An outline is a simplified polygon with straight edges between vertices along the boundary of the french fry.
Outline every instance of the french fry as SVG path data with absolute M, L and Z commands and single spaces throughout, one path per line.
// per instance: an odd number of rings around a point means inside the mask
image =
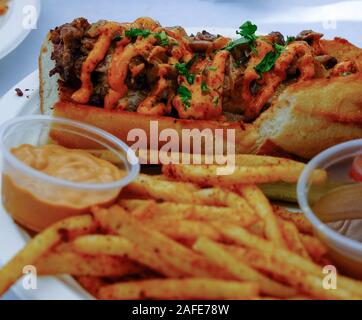
M 135 263 L 127 259 L 114 257 L 105 255 L 100 255 L 94 256 L 78 254 L 74 252 L 65 252 L 59 253 L 49 252 L 40 258 L 36 264 L 37 271 L 39 275 L 59 275 L 66 274 L 76 276 L 117 277 L 135 274 L 142 272 L 144 269 Z
M 109 300 L 134 300 L 157 299 L 167 300 L 190 299 L 202 299 L 206 300 L 227 299 L 251 299 L 258 296 L 258 286 L 253 283 L 242 283 L 235 281 L 230 281 L 211 279 L 207 278 L 205 279 L 193 278 L 191 279 L 183 279 L 177 280 L 173 279 L 161 280 L 152 280 L 133 282 L 120 283 L 113 285 L 104 287 L 99 290 L 99 295 L 100 299 Z
M 237 209 L 244 214 L 251 216 L 255 216 L 255 212 L 245 199 L 236 193 L 231 191 L 222 189 L 217 187 L 214 188 L 204 189 L 195 192 L 194 197 L 196 203 L 211 206 L 223 206 Z
M 192 245 L 196 241 L 198 237 L 202 236 L 218 241 L 222 240 L 221 234 L 214 228 L 212 226 L 199 221 L 177 221 L 167 220 L 159 221 L 151 221 L 147 223 L 150 228 L 156 230 L 174 240 L 182 243 L 188 246 Z
M 254 166 L 275 165 L 281 165 L 285 164 L 286 165 L 305 166 L 303 163 L 293 160 L 285 158 L 281 158 L 277 157 L 260 155 L 240 154 L 236 154 L 235 157 L 235 162 L 237 166 Z
M 231 187 L 246 184 L 261 184 L 281 182 L 291 183 L 292 184 L 297 183 L 301 174 L 304 169 L 304 166 L 287 164 L 277 165 L 252 166 L 236 166 L 232 175 L 218 175 L 217 171 L 220 167 L 216 165 L 167 165 L 163 167 L 163 172 L 166 176 L 171 177 L 176 180 L 195 183 L 203 187 L 216 186 Z M 326 180 L 327 176 L 326 171 L 322 171 L 313 177 L 313 184 L 321 184 Z
M 101 235 L 97 236 L 86 236 L 76 239 L 73 244 L 75 251 L 86 254 L 106 254 L 130 259 L 139 263 L 147 267 L 168 277 L 177 278 L 183 275 L 181 272 L 175 268 L 159 259 L 157 255 L 150 251 L 134 244 L 127 239 L 117 236 L 108 236 Z M 98 217 L 100 216 L 103 210 L 97 210 Z
M 355 299 L 359 299 L 360 297 L 343 288 L 339 288 L 336 290 L 326 290 L 322 284 L 323 278 L 320 276 L 306 272 L 295 266 L 288 264 L 286 260 L 285 262 L 275 259 L 273 253 L 263 252 L 256 250 L 248 250 L 243 257 L 243 261 L 246 261 L 248 264 L 261 271 L 268 272 L 280 277 L 299 291 L 306 294 L 311 295 L 315 298 L 332 300 L 341 299 L 346 300 Z
M 278 297 L 289 297 L 297 295 L 294 289 L 285 286 L 272 280 L 251 268 L 247 265 L 237 260 L 231 255 L 224 251 L 223 247 L 211 240 L 206 238 L 200 238 L 196 243 L 193 248 L 197 251 L 205 255 L 209 259 L 222 268 L 225 269 L 237 279 L 243 281 L 255 282 L 260 285 L 260 289 L 262 293 Z
M 301 240 L 309 255 L 316 263 L 320 263 L 321 262 L 327 257 L 328 251 L 327 247 L 317 238 L 309 235 L 301 234 L 300 235 Z
M 250 205 L 254 205 L 255 211 L 258 216 L 265 222 L 265 234 L 268 239 L 281 246 L 285 247 L 286 245 L 278 225 L 277 217 L 275 216 L 272 208 L 268 200 L 260 190 L 258 187 L 251 185 L 249 186 L 245 186 L 239 190 L 240 192 Z
M 71 244 L 74 251 L 85 254 L 92 255 L 102 255 L 102 254 L 121 257 L 127 255 L 131 251 L 135 250 L 134 245 L 128 240 L 119 236 L 109 235 L 84 235 L 74 240 Z
M 131 183 L 126 187 L 125 186 L 124 192 L 129 193 L 136 195 L 154 199 L 180 203 L 194 203 L 194 198 L 193 194 L 200 189 L 196 186 L 188 183 L 164 181 L 155 177 L 141 174 Z
M 122 208 L 118 206 L 114 206 L 108 210 L 97 209 L 93 210 L 96 220 L 98 220 L 102 226 L 108 228 L 131 241 L 139 249 L 148 252 L 164 264 L 165 268 L 169 267 L 179 271 L 179 275 L 185 277 L 212 277 L 222 279 L 230 279 L 230 275 L 210 262 L 208 260 L 176 242 L 168 238 L 164 235 L 156 231 L 148 229 L 134 219 Z
M 75 278 L 78 283 L 88 292 L 94 297 L 98 297 L 99 290 L 103 287 L 107 285 L 107 283 L 101 277 L 83 276 L 76 276 Z
M 301 239 L 301 235 L 299 234 L 298 230 L 294 224 L 292 222 L 279 219 L 279 224 L 282 234 L 283 237 L 289 250 L 307 259 L 311 259 Z
M 307 294 L 319 299 L 352 299 L 357 297 L 345 289 L 341 289 L 337 292 L 326 292 L 322 285 L 322 279 L 316 275 L 304 271 L 294 265 L 289 264 L 287 260 L 275 259 L 273 252 L 269 252 L 252 249 L 247 249 L 230 245 L 224 245 L 221 247 L 239 261 L 248 265 L 260 271 L 269 273 L 274 275 L 275 278 L 278 278 L 294 287 L 298 291 Z M 291 299 L 295 299 L 295 297 L 291 297 Z
M 141 220 L 173 220 L 171 221 L 180 220 L 192 220 L 208 222 L 213 221 L 224 221 L 234 222 L 242 226 L 246 227 L 255 223 L 259 218 L 254 214 L 248 214 L 238 208 L 231 208 L 185 204 L 180 204 L 168 202 L 161 203 L 157 203 L 153 201 L 141 200 L 134 200 L 122 199 L 119 203 L 122 207 L 128 211 L 131 211 L 133 216 Z M 142 209 L 136 211 L 137 207 Z
M 282 262 L 297 268 L 306 274 L 311 274 L 320 277 L 323 275 L 321 266 L 303 258 L 296 254 L 278 246 L 271 242 L 258 237 L 250 233 L 243 228 L 229 225 L 221 227 L 216 224 L 214 226 L 221 232 L 226 239 L 236 244 L 250 248 L 256 249 L 262 252 L 270 254 L 274 260 Z M 355 296 L 362 297 L 362 282 L 345 277 L 341 275 L 338 275 L 339 288 L 350 291 Z
M 91 216 L 84 215 L 84 216 L 73 217 L 59 222 L 50 227 L 35 237 L 14 257 L 0 270 L 0 296 L 6 292 L 10 287 L 13 284 L 23 275 L 23 267 L 30 265 L 35 265 L 38 259 L 49 251 L 53 247 L 66 238 L 66 241 L 73 236 L 89 233 L 94 231 L 97 226 L 95 222 Z
M 253 215 L 253 211 L 247 202 L 237 194 L 228 190 L 224 190 L 220 188 L 202 189 L 192 184 L 188 183 L 163 180 L 156 176 L 141 175 L 125 188 L 125 193 L 156 200 L 160 200 L 168 202 L 188 204 L 212 206 L 222 206 L 236 208 L 240 209 L 245 214 Z
M 279 206 L 274 205 L 273 208 L 275 214 L 281 218 L 285 220 L 293 222 L 301 233 L 307 234 L 309 235 L 313 235 L 314 233 L 312 224 L 308 221 L 302 212 L 291 212 L 286 209 Z

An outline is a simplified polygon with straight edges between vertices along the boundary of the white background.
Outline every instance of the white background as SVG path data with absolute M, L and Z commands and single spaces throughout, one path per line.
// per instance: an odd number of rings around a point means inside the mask
M 41 13 L 37 27 L 29 36 L 16 50 L 0 61 L 0 97 L 28 74 L 37 68 L 37 58 L 42 41 L 49 29 L 80 16 L 86 17 L 93 22 L 99 19 L 113 19 L 121 22 L 131 21 L 140 16 L 150 16 L 158 20 L 164 25 L 169 26 L 180 25 L 186 27 L 198 27 L 207 29 L 207 27 L 237 28 L 244 20 L 251 20 L 258 24 L 260 32 L 281 31 L 286 35 L 293 35 L 304 29 L 312 29 L 322 32 L 329 38 L 339 35 L 347 38 L 356 44 L 362 46 L 361 21 L 362 1 L 308 0 L 304 1 L 294 0 L 285 1 L 267 0 L 252 0 L 248 1 L 226 0 L 130 0 L 43 0 Z M 5 298 L 10 299 L 15 297 L 10 293 Z

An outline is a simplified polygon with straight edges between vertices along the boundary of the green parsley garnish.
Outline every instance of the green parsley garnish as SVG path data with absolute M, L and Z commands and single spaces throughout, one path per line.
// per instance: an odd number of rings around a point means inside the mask
M 191 86 L 194 82 L 195 78 L 195 74 L 190 73 L 189 71 L 192 66 L 198 58 L 198 54 L 195 54 L 191 60 L 189 62 L 185 63 L 177 63 L 175 66 L 176 70 L 182 75 L 186 78 L 187 81 Z
M 126 37 L 131 38 L 129 39 L 134 39 L 138 37 L 141 37 L 146 38 L 151 35 L 152 35 L 157 39 L 161 46 L 168 46 L 169 44 L 169 39 L 165 31 L 163 31 L 159 33 L 152 33 L 152 31 L 147 29 L 144 30 L 136 28 L 131 28 L 133 29 L 127 30 L 125 32 Z
M 218 106 L 219 102 L 219 97 L 214 97 L 213 102 L 214 107 L 216 108 Z
M 285 49 L 285 47 L 278 44 L 274 44 L 274 51 L 271 51 L 267 53 L 263 59 L 255 68 L 255 69 L 261 78 L 262 74 L 270 71 L 274 66 L 277 60 Z
M 186 110 L 190 108 L 191 107 L 191 103 L 190 101 L 192 97 L 192 95 L 188 88 L 184 86 L 180 85 L 177 91 L 177 92 L 180 97 L 182 102 L 184 105 Z
M 125 36 L 131 39 L 132 39 L 136 38 L 140 36 L 146 38 L 152 34 L 153 33 L 149 30 L 148 29 L 144 30 L 136 28 L 131 28 L 133 29 L 127 30 L 125 32 Z
M 237 34 L 241 36 L 241 38 L 233 41 L 229 43 L 225 50 L 230 51 L 236 47 L 240 45 L 248 44 L 251 50 L 255 53 L 257 53 L 256 47 L 255 46 L 255 42 L 257 38 L 256 34 L 255 34 L 257 30 L 257 26 L 253 24 L 249 21 L 248 21 L 243 24 L 243 25 L 239 27 L 239 31 L 236 31 Z
M 205 80 L 203 80 L 201 84 L 201 89 L 203 93 L 209 92 L 209 89 Z
M 217 68 L 215 67 L 208 67 L 208 70 L 211 71 L 217 71 Z
M 176 69 L 179 73 L 180 74 L 186 78 L 187 82 L 191 85 L 193 84 L 195 79 L 195 75 L 191 73 L 190 74 L 186 64 L 184 63 L 179 63 L 175 65 Z
M 161 46 L 168 46 L 169 44 L 169 39 L 167 35 L 163 30 L 161 33 L 156 33 L 155 32 L 154 37 L 160 42 Z

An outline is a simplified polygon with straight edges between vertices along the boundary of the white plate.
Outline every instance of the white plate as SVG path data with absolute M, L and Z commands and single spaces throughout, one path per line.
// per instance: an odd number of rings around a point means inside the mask
M 15 49 L 27 36 L 30 32 L 32 28 L 26 27 L 33 18 L 35 22 L 39 16 L 41 7 L 40 0 L 10 0 L 9 4 L 9 8 L 8 12 L 4 15 L 0 17 L 0 59 L 4 58 L 7 55 Z M 32 17 L 29 21 L 29 17 L 34 14 L 36 16 Z
M 87 293 L 70 277 L 39 277 L 37 281 L 37 290 L 25 290 L 21 280 L 11 289 L 20 299 L 39 300 L 72 300 L 91 299 L 92 297 Z M 0 101 L 0 125 L 6 121 L 18 115 L 35 114 L 40 112 L 39 105 L 38 71 L 36 71 L 23 80 L 7 93 Z M 8 261 L 20 250 L 25 246 L 29 238 L 25 232 L 18 226 L 14 222 L 4 209 L 0 203 L 0 265 Z M 20 88 L 24 93 L 24 97 L 18 97 L 14 88 Z M 0 184 L 0 195 L 1 193 L 1 182 Z

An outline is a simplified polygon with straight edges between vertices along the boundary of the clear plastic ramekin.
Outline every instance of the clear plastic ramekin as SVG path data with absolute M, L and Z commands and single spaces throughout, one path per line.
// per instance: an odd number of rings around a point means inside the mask
M 344 221 L 329 223 L 323 223 L 313 211 L 313 205 L 324 194 L 337 186 L 357 183 L 351 178 L 350 173 L 354 159 L 358 156 L 362 154 L 362 138 L 338 145 L 327 150 L 315 157 L 306 167 L 299 180 L 297 190 L 299 204 L 305 215 L 313 226 L 317 235 L 326 246 L 330 249 L 331 257 L 334 263 L 343 273 L 360 278 L 362 279 L 362 220 Z M 311 188 L 311 175 L 314 169 L 323 169 L 327 171 L 328 175 L 328 179 L 323 186 L 318 186 L 319 194 L 315 195 L 316 187 Z
M 123 187 L 130 183 L 138 174 L 140 169 L 139 162 L 132 150 L 122 141 L 110 134 L 102 130 L 86 124 L 71 120 L 46 116 L 37 115 L 16 118 L 3 124 L 0 129 L 0 147 L 2 159 L 2 202 L 4 207 L 18 223 L 33 231 L 40 231 L 59 220 L 73 215 L 87 213 L 92 205 L 109 205 L 112 203 L 97 203 L 96 199 L 104 198 L 105 193 L 119 194 Z M 49 144 L 56 144 L 73 149 L 87 149 L 104 151 L 115 161 L 123 173 L 122 178 L 108 183 L 80 183 L 63 179 L 48 175 L 25 164 L 14 156 L 10 150 L 24 144 L 29 144 L 35 146 L 41 146 Z M 69 206 L 65 204 L 56 202 L 65 194 L 79 200 L 86 196 L 90 201 L 88 206 L 76 205 Z M 9 181 L 14 185 L 21 187 L 21 193 L 15 194 L 14 188 L 9 188 Z M 49 201 L 50 197 L 54 200 Z

